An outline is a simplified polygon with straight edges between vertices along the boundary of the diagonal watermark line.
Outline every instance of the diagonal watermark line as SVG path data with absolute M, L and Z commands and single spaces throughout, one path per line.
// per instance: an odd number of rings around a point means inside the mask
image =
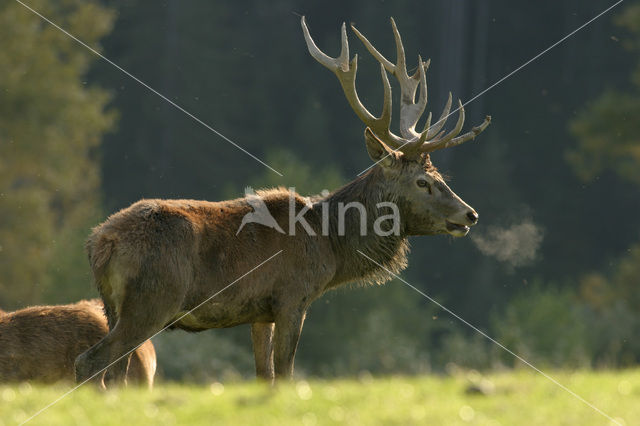
M 625 0 L 620 0 L 615 3 L 604 10 L 597 15 L 557 41 L 530 59 L 495 82 L 485 89 L 480 92 L 457 108 L 450 112 L 449 114 L 430 126 L 428 130 L 455 113 L 469 104 L 521 70 L 566 40 L 571 37 L 584 28 L 622 3 Z M 382 161 L 390 155 L 388 154 L 383 157 L 360 172 L 357 176 L 361 175 Z M 394 149 L 393 151 L 397 151 L 412 141 L 407 141 L 399 147 Z
M 125 74 L 137 82 L 144 87 L 164 100 L 180 111 L 211 131 L 249 156 L 280 176 L 284 175 L 266 163 L 259 158 L 242 147 L 199 118 L 168 98 L 164 95 L 109 59 L 93 48 L 35 10 L 20 0 L 14 0 L 18 3 L 72 39 L 99 57 Z
M 280 250 L 250 270 L 227 285 L 223 288 L 212 295 L 196 306 L 185 313 L 139 344 L 135 347 L 106 366 L 81 383 L 77 385 L 38 411 L 19 424 L 23 425 L 30 421 L 57 403 L 82 386 L 93 379 L 106 370 L 133 352 L 145 341 L 151 339 L 178 322 L 186 316 L 206 303 L 227 289 L 271 260 L 282 253 L 284 250 Z
M 556 380 L 552 377 L 536 367 L 525 359 L 515 353 L 478 328 L 447 308 L 431 297 L 382 265 L 358 249 L 357 252 L 408 286 L 469 327 L 525 364 L 585 404 L 617 425 L 622 426 L 620 422 L 610 416 L 576 393 Z

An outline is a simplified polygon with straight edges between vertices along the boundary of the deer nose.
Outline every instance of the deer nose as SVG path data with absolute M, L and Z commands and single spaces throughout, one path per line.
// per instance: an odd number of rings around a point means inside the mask
M 476 212 L 472 210 L 473 211 L 469 211 L 466 216 L 467 216 L 468 220 L 473 224 L 477 223 L 479 217 L 477 213 Z

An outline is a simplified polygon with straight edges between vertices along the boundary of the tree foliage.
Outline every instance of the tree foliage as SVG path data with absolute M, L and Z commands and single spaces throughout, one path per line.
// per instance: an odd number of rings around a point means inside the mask
M 576 174 L 584 180 L 588 181 L 608 170 L 613 172 L 623 179 L 640 185 L 640 116 L 640 61 L 633 73 L 631 87 L 620 90 L 610 89 L 594 101 L 577 116 L 570 124 L 571 131 L 578 141 L 578 146 L 568 153 L 568 159 Z M 616 20 L 617 24 L 633 34 L 634 38 L 625 42 L 624 46 L 634 55 L 640 54 L 640 5 L 635 4 L 627 8 Z
M 640 180 L 640 85 L 640 62 L 638 62 L 631 76 L 630 85 L 623 90 L 609 89 L 584 109 L 570 124 L 571 131 L 578 141 L 578 145 L 568 153 L 567 157 L 575 173 L 585 181 L 590 181 L 607 172 L 612 172 L 621 181 L 631 182 L 634 186 L 630 191 L 637 197 Z M 584 274 L 580 280 L 579 293 L 580 300 L 584 303 L 591 319 L 589 338 L 592 357 L 595 363 L 602 363 L 606 365 L 627 365 L 638 362 L 640 358 L 640 349 L 636 337 L 640 329 L 640 301 L 638 289 L 638 278 L 640 274 L 640 246 L 635 242 L 618 259 L 611 262 L 610 267 Z M 640 50 L 640 4 L 631 4 L 615 20 L 616 24 L 632 34 L 622 45 L 636 57 Z
M 104 111 L 110 97 L 107 92 L 88 84 L 84 77 L 94 57 L 70 38 L 48 24 L 16 2 L 5 2 L 0 8 L 0 37 L 3 41 L 0 53 L 0 184 L 0 304 L 6 308 L 42 301 L 60 301 L 85 293 L 90 283 L 82 247 L 88 228 L 100 216 L 100 173 L 97 167 L 95 150 L 102 140 L 102 134 L 113 126 L 114 114 Z M 32 6 L 91 45 L 110 31 L 113 14 L 95 1 L 31 1 Z

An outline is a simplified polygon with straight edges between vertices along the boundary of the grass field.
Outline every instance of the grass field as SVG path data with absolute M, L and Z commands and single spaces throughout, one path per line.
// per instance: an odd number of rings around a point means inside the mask
M 223 424 L 228 425 L 270 425 L 379 424 L 402 425 L 420 424 L 445 425 L 607 425 L 614 423 L 539 374 L 529 371 L 515 371 L 482 376 L 475 372 L 466 372 L 447 377 L 434 376 L 373 378 L 366 376 L 356 380 L 311 380 L 282 384 L 273 389 L 264 384 L 251 381 L 210 385 L 158 384 L 153 391 L 132 388 L 100 392 L 88 385 L 80 388 L 30 421 L 29 425 L 171 425 Z M 552 376 L 623 425 L 640 425 L 640 369 L 609 372 L 551 372 Z M 0 386 L 0 424 L 9 425 L 20 423 L 71 388 L 60 386 L 49 387 L 21 384 L 10 386 Z

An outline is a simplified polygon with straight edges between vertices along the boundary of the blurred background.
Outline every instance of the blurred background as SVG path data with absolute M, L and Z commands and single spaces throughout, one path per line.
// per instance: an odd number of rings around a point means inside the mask
M 242 196 L 244 187 L 293 186 L 304 195 L 335 189 L 370 165 L 362 139 L 363 126 L 345 100 L 335 76 L 310 58 L 298 22 L 304 13 L 317 45 L 330 55 L 338 55 L 340 22 L 352 22 L 391 60 L 395 55 L 389 16 L 396 18 L 412 68 L 416 66 L 418 53 L 433 60 L 428 74 L 429 108 L 438 116 L 450 91 L 464 103 L 611 5 L 613 1 L 426 0 L 421 2 L 372 0 L 307 2 L 291 0 L 228 2 L 30 0 L 26 3 L 284 174 L 281 178 L 15 2 L 3 2 L 0 9 L 0 305 L 6 311 L 38 303 L 65 303 L 96 296 L 82 245 L 91 227 L 140 198 L 191 198 L 217 200 Z M 480 221 L 467 238 L 427 237 L 413 239 L 406 280 L 539 367 L 626 367 L 640 360 L 640 130 L 640 3 L 628 0 L 467 105 L 467 128 L 479 124 L 486 113 L 493 116 L 493 124 L 475 141 L 432 155 L 434 163 L 451 179 L 450 186 L 480 213 Z M 442 372 L 453 366 L 491 370 L 518 366 L 516 360 L 402 283 L 395 281 L 379 287 L 339 289 L 314 302 L 308 315 L 296 359 L 297 374 L 318 376 Z M 248 326 L 199 333 L 167 332 L 155 338 L 161 375 L 168 379 L 201 381 L 253 376 L 253 363 Z M 383 102 L 378 66 L 351 32 L 351 53 L 359 53 L 358 91 L 364 103 L 377 114 Z

